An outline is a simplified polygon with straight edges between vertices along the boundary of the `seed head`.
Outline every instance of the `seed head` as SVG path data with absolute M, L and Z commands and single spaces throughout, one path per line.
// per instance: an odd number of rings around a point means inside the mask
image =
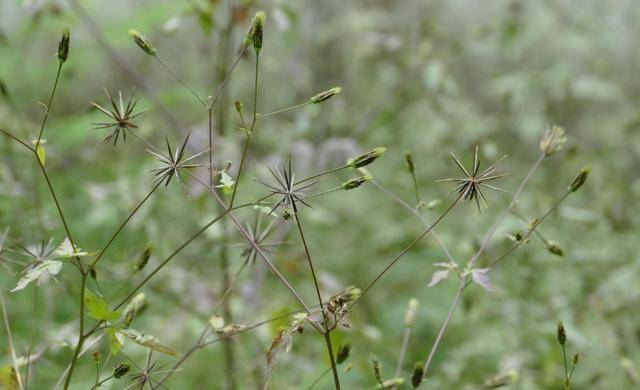
M 156 48 L 153 45 L 148 38 L 147 38 L 138 31 L 134 29 L 131 29 L 127 31 L 134 41 L 143 51 L 149 55 L 155 56 L 157 52 Z
M 350 352 L 352 345 L 349 343 L 339 345 L 336 357 L 337 364 L 340 364 L 347 360 L 350 354 Z
M 341 93 L 342 89 L 341 87 L 337 86 L 327 90 L 319 93 L 310 98 L 310 102 L 314 104 L 316 104 L 324 101 L 329 99 L 338 94 Z
M 113 375 L 115 379 L 119 379 L 126 375 L 130 370 L 131 369 L 131 365 L 127 363 L 120 363 L 114 370 Z
M 70 32 L 69 28 L 64 28 L 62 34 L 59 44 L 57 55 L 58 59 L 61 64 L 65 62 L 69 56 L 70 44 Z
M 557 326 L 557 337 L 559 344 L 563 346 L 565 345 L 567 340 L 566 336 L 566 332 L 562 321 L 558 321 Z
M 104 144 L 113 140 L 113 146 L 116 146 L 118 140 L 121 133 L 124 141 L 126 141 L 127 132 L 137 130 L 137 125 L 133 123 L 133 120 L 145 112 L 146 109 L 136 112 L 134 111 L 138 101 L 133 99 L 133 93 L 129 98 L 126 105 L 124 103 L 122 92 L 118 92 L 118 102 L 113 98 L 105 88 L 104 91 L 112 108 L 106 108 L 92 101 L 92 105 L 109 118 L 108 122 L 93 123 L 95 129 L 99 130 L 106 129 L 113 129 L 103 140 Z
M 564 257 L 565 254 L 563 249 L 557 242 L 553 241 L 548 241 L 547 244 L 547 248 L 549 252 L 555 255 L 560 257 Z
M 251 43 L 258 54 L 261 49 L 263 44 L 263 29 L 266 18 L 265 12 L 261 11 L 257 11 L 252 21 L 252 22 L 243 42 L 244 47 L 248 47 Z
M 238 100 L 235 100 L 234 104 L 237 112 L 241 115 L 243 114 L 243 107 L 242 103 Z
M 385 147 L 377 147 L 366 153 L 351 159 L 347 160 L 347 165 L 355 169 L 360 168 L 366 166 L 370 164 L 380 157 L 385 153 L 386 149 Z
M 413 371 L 411 381 L 413 388 L 418 388 L 420 385 L 422 381 L 424 373 L 424 367 L 422 363 L 420 362 L 416 362 Z
M 345 190 L 349 190 L 357 188 L 368 181 L 372 180 L 372 176 L 364 176 L 362 177 L 354 178 L 342 184 L 341 188 Z
M 574 366 L 577 365 L 577 364 L 579 360 L 579 354 L 577 353 L 573 355 L 572 359 L 572 363 Z
M 588 176 L 590 169 L 589 167 L 583 167 L 576 177 L 574 179 L 568 188 L 570 192 L 576 192 L 585 182 Z
M 540 147 L 541 151 L 545 153 L 546 156 L 549 156 L 553 154 L 562 149 L 567 140 L 565 133 L 565 129 L 559 126 L 555 125 L 552 127 L 547 129 L 540 142 Z
M 383 382 L 382 370 L 382 366 L 375 356 L 371 356 L 374 374 L 376 381 L 380 384 L 384 383 Z

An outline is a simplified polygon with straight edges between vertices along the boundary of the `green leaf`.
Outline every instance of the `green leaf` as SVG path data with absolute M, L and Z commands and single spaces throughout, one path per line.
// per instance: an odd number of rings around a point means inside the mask
M 124 344 L 124 340 L 125 340 L 124 336 L 121 331 L 117 328 L 110 328 L 112 327 L 104 329 L 107 335 L 109 340 L 109 345 L 110 351 L 115 357 L 117 354 Z
M 133 329 L 126 329 L 121 332 L 128 337 L 133 341 L 138 344 L 149 349 L 163 353 L 173 356 L 177 356 L 180 354 L 178 352 L 170 347 L 159 342 L 159 340 L 152 336 L 147 334 L 142 333 Z
M 216 188 L 222 188 L 223 190 L 223 194 L 226 195 L 231 195 L 233 192 L 233 188 L 235 184 L 235 182 L 231 176 L 229 175 L 224 171 L 221 172 L 221 177 L 220 181 L 221 185 L 216 186 Z
M 103 298 L 98 296 L 87 289 L 85 289 L 85 304 L 87 308 L 89 316 L 99 320 L 114 321 L 120 318 L 120 311 L 113 311 L 109 310 L 108 304 Z
M 16 372 L 13 366 L 9 364 L 0 367 L 0 388 L 7 390 L 15 390 L 19 389 L 19 385 L 17 377 Z
M 27 270 L 23 277 L 20 279 L 15 288 L 10 291 L 13 292 L 24 289 L 27 285 L 33 281 L 37 280 L 46 270 L 52 275 L 58 274 L 62 266 L 62 262 L 54 260 L 45 260 L 31 268 Z

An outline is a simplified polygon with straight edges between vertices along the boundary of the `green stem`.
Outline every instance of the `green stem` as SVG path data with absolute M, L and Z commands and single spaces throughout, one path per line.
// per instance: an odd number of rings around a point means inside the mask
M 84 300 L 87 275 L 88 274 L 84 273 L 82 275 L 81 284 L 79 316 L 80 325 L 78 341 L 72 358 L 64 385 L 65 390 L 69 387 L 79 355 L 85 340 L 84 329 Z
M 200 96 L 194 89 L 189 86 L 187 82 L 182 79 L 172 68 L 161 59 L 161 57 L 156 54 L 153 56 L 160 62 L 162 66 L 172 74 L 184 87 L 188 89 L 191 93 L 204 107 L 208 107 L 208 106 L 204 99 L 200 97 Z
M 35 149 L 37 150 L 40 144 L 49 113 L 57 87 L 63 63 L 59 63 L 59 64 L 53 88 L 50 96 L 49 101 L 45 108 L 45 115 L 43 119 L 37 140 Z
M 311 101 L 306 101 L 306 102 L 292 106 L 278 110 L 273 112 L 257 116 L 257 120 L 267 119 L 266 118 L 274 116 L 290 111 L 301 108 L 307 105 L 311 104 Z

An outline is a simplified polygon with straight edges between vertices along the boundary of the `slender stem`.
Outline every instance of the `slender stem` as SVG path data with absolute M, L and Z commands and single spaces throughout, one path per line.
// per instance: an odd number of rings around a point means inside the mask
M 229 205 L 229 208 L 233 206 L 240 180 L 246 158 L 251 137 L 256 123 L 257 109 L 258 80 L 259 70 L 259 52 L 256 52 L 255 70 L 254 83 L 254 95 L 253 114 L 253 118 L 252 123 L 250 129 L 246 133 L 246 137 L 238 171 L 235 184 Z
M 28 389 L 29 377 L 30 371 L 31 355 L 33 347 L 33 342 L 35 330 L 36 318 L 37 301 L 38 293 L 38 288 L 36 284 L 33 290 L 33 303 L 32 316 L 30 320 L 29 342 L 28 346 L 26 367 L 25 374 L 25 382 L 24 384 L 25 390 Z
M 419 236 L 415 239 L 408 245 L 385 267 L 383 271 L 378 274 L 367 286 L 362 292 L 362 294 L 353 302 L 351 306 L 355 305 L 359 301 L 381 278 L 392 266 L 399 260 L 412 248 L 418 243 L 427 235 L 428 235 L 437 224 L 444 219 L 444 218 L 455 206 L 461 198 L 461 193 L 440 216 Z
M 71 361 L 64 385 L 65 390 L 69 387 L 74 371 L 79 355 L 85 340 L 84 329 L 84 317 L 85 291 L 86 285 L 87 273 L 82 273 L 80 299 L 79 316 L 79 320 L 80 324 L 78 341 Z
M 313 383 L 309 386 L 307 390 L 310 390 L 314 388 L 330 371 L 331 373 L 331 368 L 327 368 Z
M 261 120 L 270 117 L 274 116 L 290 111 L 301 108 L 311 103 L 311 101 L 306 101 L 306 102 L 292 106 L 285 108 L 272 112 L 262 115 L 257 116 L 257 120 Z
M 45 114 L 41 126 L 37 140 L 35 149 L 37 150 L 40 144 L 49 113 L 57 87 L 63 63 L 60 61 L 58 68 L 56 76 L 50 97 L 48 103 L 45 108 Z
M 304 248 L 306 256 L 311 272 L 320 308 L 323 316 L 324 326 L 323 336 L 324 336 L 329 356 L 336 389 L 340 390 L 340 383 L 332 347 L 331 343 L 329 323 L 327 317 L 319 288 L 319 284 L 316 275 L 308 246 L 306 241 L 298 214 L 299 213 L 294 213 L 295 220 Z
M 566 383 L 569 377 L 569 372 L 568 368 L 567 359 L 566 349 L 565 345 L 561 345 L 562 352 L 563 356 L 563 362 L 565 374 L 565 383 Z
M 399 355 L 398 361 L 396 366 L 395 377 L 400 377 L 408 345 L 410 338 L 412 328 L 408 325 L 405 329 Z
M 107 250 L 127 224 L 130 220 L 137 212 L 143 205 L 152 195 L 160 185 L 161 182 L 156 183 L 150 191 L 137 205 L 129 214 L 114 233 L 111 237 L 107 243 L 96 257 L 94 261 L 91 264 L 91 268 L 94 268 L 98 262 L 103 256 Z
M 221 83 L 217 89 L 211 101 L 209 108 L 211 109 L 216 103 L 226 83 L 229 79 L 231 75 L 234 71 L 239 62 L 243 56 L 246 50 L 247 46 L 243 46 L 241 50 L 234 62 Z
M 208 117 L 208 143 L 209 147 L 208 158 L 209 182 L 209 186 L 213 188 L 214 184 L 214 180 L 213 157 L 213 134 L 212 117 L 212 113 L 213 107 L 207 107 Z
M 311 176 L 301 180 L 295 183 L 297 185 L 314 179 L 325 175 L 339 171 L 350 167 L 346 163 L 345 165 L 330 169 Z
M 415 172 L 412 172 L 411 174 L 412 176 L 414 188 L 416 199 L 416 207 L 419 207 L 421 202 L 420 198 L 419 189 Z
M 201 104 L 205 107 L 209 107 L 208 106 L 204 99 L 200 97 L 200 96 L 194 89 L 189 86 L 187 82 L 182 79 L 170 66 L 163 61 L 161 57 L 156 54 L 153 56 L 161 63 L 163 67 L 167 70 L 186 88 L 190 91 L 193 96 L 197 98 Z
M 0 305 L 2 309 L 3 320 L 7 334 L 7 338 L 12 360 L 13 366 L 18 384 L 20 389 L 24 389 L 18 365 L 17 364 L 17 357 L 13 341 L 9 320 L 5 303 L 2 292 L 0 292 Z
M 441 342 L 450 322 L 462 296 L 466 282 L 467 277 L 461 279 L 460 284 L 446 318 L 442 325 L 426 360 L 424 365 L 423 378 L 426 378 L 428 371 L 429 367 L 436 352 Z
M 8 131 L 4 130 L 5 129 L 0 128 L 0 132 L 1 132 L 8 137 L 19 143 L 23 146 L 28 149 L 32 152 L 35 153 L 35 149 L 31 146 L 19 138 Z

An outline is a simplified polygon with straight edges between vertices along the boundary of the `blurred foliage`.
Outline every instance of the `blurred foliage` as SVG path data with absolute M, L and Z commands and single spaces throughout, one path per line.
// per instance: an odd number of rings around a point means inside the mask
M 89 103 L 106 104 L 102 87 L 128 94 L 135 86 L 140 108 L 150 108 L 138 121 L 140 133 L 159 146 L 166 136 L 176 144 L 191 130 L 190 149 L 197 152 L 207 147 L 207 113 L 166 71 L 132 44 L 126 30 L 134 27 L 149 37 L 162 55 L 202 96 L 212 95 L 233 60 L 255 9 L 267 11 L 258 103 L 260 113 L 298 104 L 335 84 L 344 87 L 341 94 L 320 105 L 312 105 L 257 123 L 247 173 L 239 187 L 240 202 L 264 192 L 252 177 L 267 178 L 266 165 L 279 166 L 291 156 L 300 177 L 337 166 L 356 153 L 383 144 L 389 151 L 369 169 L 378 181 L 413 203 L 413 180 L 405 168 L 404 150 L 412 151 L 422 200 L 444 200 L 424 215 L 431 221 L 449 205 L 448 187 L 433 182 L 454 172 L 447 155 L 451 150 L 468 162 L 475 143 L 486 161 L 510 154 L 503 166 L 511 173 L 500 185 L 512 192 L 538 155 L 538 143 L 545 127 L 556 123 L 566 128 L 570 139 L 564 150 L 543 163 L 521 198 L 517 211 L 528 219 L 541 215 L 564 190 L 582 164 L 591 165 L 591 178 L 582 190 L 567 200 L 540 228 L 545 237 L 559 243 L 567 255 L 557 258 L 536 238 L 492 273 L 493 294 L 475 286 L 467 291 L 432 365 L 425 388 L 474 388 L 512 370 L 519 374 L 511 389 L 558 389 L 562 382 L 561 353 L 555 338 L 556 320 L 564 320 L 571 350 L 582 354 L 574 379 L 576 388 L 622 389 L 640 387 L 639 243 L 640 159 L 639 2 L 631 0 L 455 1 L 228 0 L 154 1 L 94 0 L 0 0 L 0 126 L 34 140 L 55 75 L 57 40 L 63 27 L 71 28 L 71 49 L 46 129 L 46 162 L 78 243 L 90 253 L 100 249 L 120 221 L 149 190 L 154 160 L 134 138 L 115 147 L 100 143 L 105 134 L 90 125 L 102 119 Z M 421 301 L 403 372 L 407 384 L 415 361 L 424 360 L 452 301 L 457 283 L 451 279 L 427 289 L 427 284 L 443 254 L 432 239 L 427 239 L 408 254 L 356 308 L 350 319 L 354 326 L 333 334 L 334 344 L 352 342 L 351 371 L 341 374 L 345 388 L 376 385 L 369 356 L 374 353 L 390 379 L 402 341 L 404 312 L 410 297 Z M 423 228 L 418 219 L 370 184 L 318 198 L 304 213 L 309 244 L 327 295 L 348 285 L 364 286 Z M 134 325 L 184 353 L 197 337 L 222 291 L 224 255 L 233 274 L 242 263 L 240 234 L 217 225 L 189 246 L 144 288 L 149 307 Z M 34 353 L 43 352 L 32 365 L 32 389 L 52 388 L 70 359 L 77 325 L 79 286 L 71 265 L 65 265 L 55 280 L 11 294 L 22 268 L 4 260 L 1 281 L 19 357 L 26 353 L 31 327 L 35 329 Z M 189 201 L 177 185 L 164 188 L 147 203 L 108 252 L 98 271 L 104 291 L 115 292 L 149 243 L 156 247 L 149 264 L 154 265 L 218 212 L 210 197 L 193 182 Z M 65 236 L 37 166 L 25 151 L 4 137 L 0 141 L 0 231 L 10 226 L 9 237 L 29 246 L 52 237 L 56 247 Z M 249 325 L 299 308 L 259 260 L 242 273 L 230 302 L 235 322 Z M 243 56 L 216 108 L 214 156 L 219 167 L 227 160 L 238 162 L 242 138 L 232 104 L 236 98 L 252 106 L 254 56 Z M 436 230 L 455 258 L 464 265 L 510 197 L 493 192 L 488 211 L 478 214 L 473 203 L 459 206 Z M 321 339 L 310 330 L 296 337 L 291 352 L 278 363 L 272 378 L 272 388 L 306 388 L 328 365 Z M 253 388 L 266 363 L 265 353 L 283 320 L 234 337 L 238 387 Z M 168 383 L 173 389 L 222 388 L 225 381 L 223 343 L 201 349 Z M 287 243 L 272 253 L 276 264 L 310 303 L 315 295 L 298 235 L 278 232 Z M 526 227 L 515 215 L 506 220 L 479 264 L 487 264 L 511 245 L 504 235 Z M 105 373 L 129 357 L 144 364 L 145 350 L 127 343 L 122 354 L 110 359 Z M 95 369 L 89 353 L 82 357 L 73 383 L 92 383 Z M 1 364 L 11 363 L 6 336 L 0 337 Z M 320 185 L 329 189 L 351 177 L 343 173 Z M 176 359 L 165 355 L 158 359 L 169 367 Z M 249 222 L 254 212 L 242 211 L 238 217 Z M 109 353 L 103 341 L 90 349 Z M 329 375 L 318 388 L 332 388 Z M 37 293 L 37 310 L 33 313 L 33 293 Z

